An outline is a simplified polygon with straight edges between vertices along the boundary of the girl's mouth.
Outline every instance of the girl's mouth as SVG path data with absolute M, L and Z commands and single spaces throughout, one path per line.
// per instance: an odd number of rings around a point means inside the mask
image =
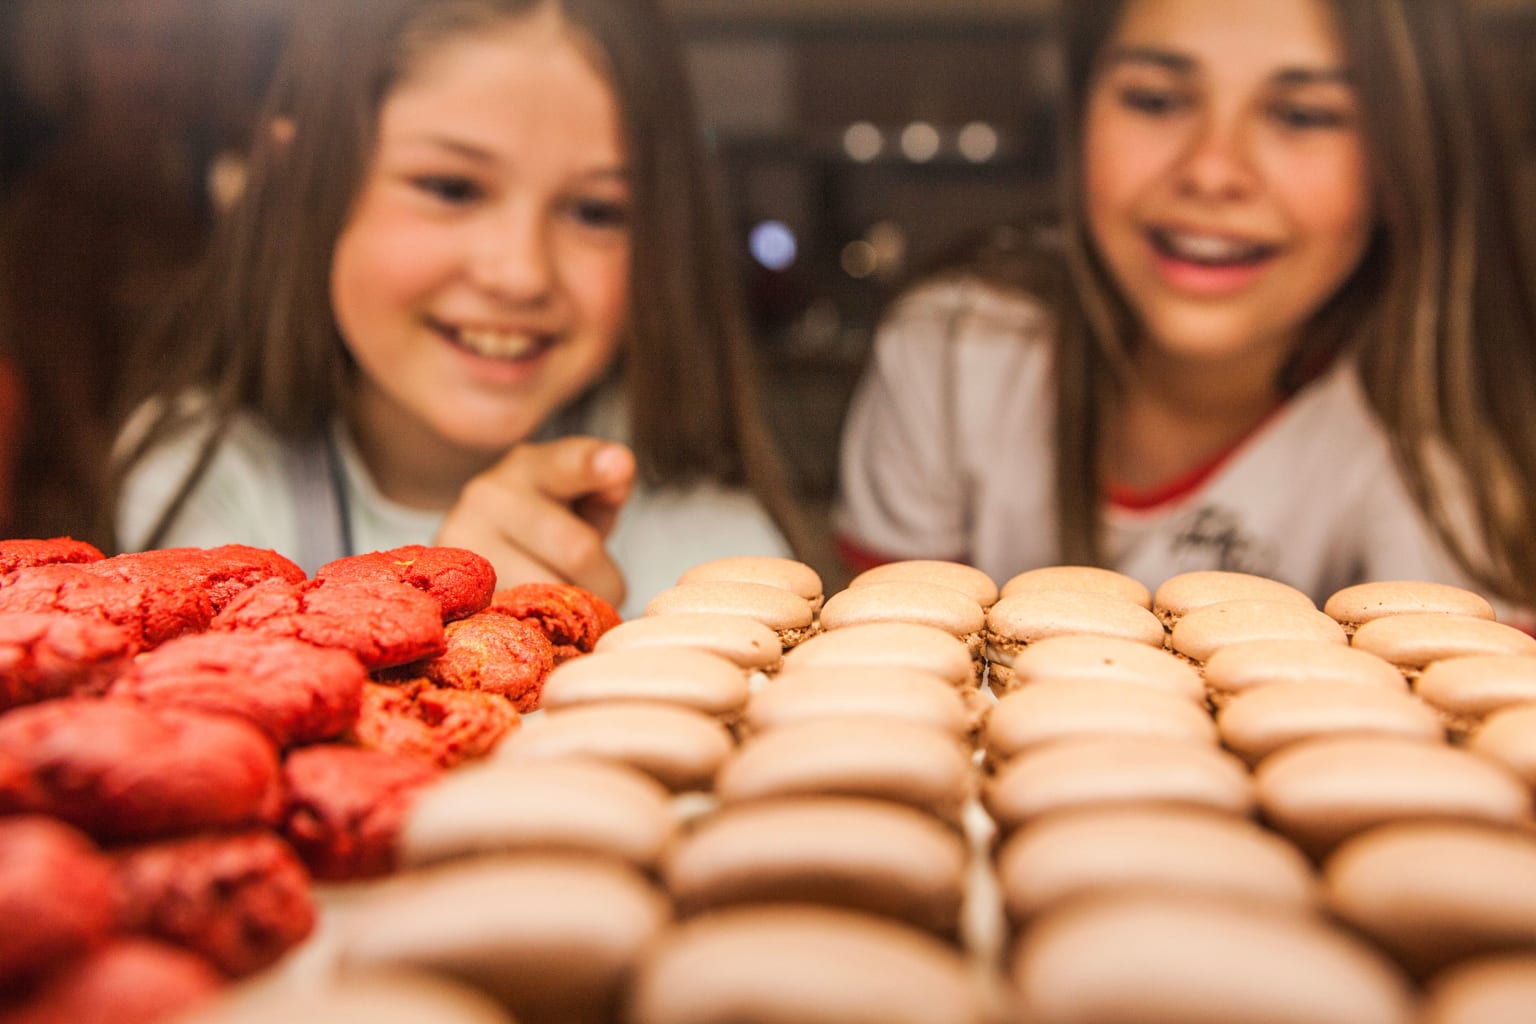
M 437 330 L 454 346 L 482 358 L 507 362 L 519 362 L 535 359 L 555 345 L 554 335 L 517 330 L 507 330 L 479 327 L 467 327 L 457 328 L 438 323 Z
M 1227 236 L 1196 233 L 1154 228 L 1148 232 L 1153 248 L 1163 257 L 1204 267 L 1221 268 L 1255 266 L 1275 255 L 1280 247 L 1272 244 L 1235 239 Z

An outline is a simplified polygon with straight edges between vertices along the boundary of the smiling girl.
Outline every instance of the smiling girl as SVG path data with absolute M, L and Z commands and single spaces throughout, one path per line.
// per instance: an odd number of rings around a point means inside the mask
M 563 579 L 634 608 L 697 561 L 729 554 L 791 554 L 805 540 L 755 404 L 748 343 L 722 251 L 682 63 L 665 21 L 648 0 L 333 0 L 306 6 L 269 103 L 270 136 L 257 141 L 248 184 L 195 291 L 179 304 L 144 359 L 154 393 L 124 436 L 118 530 L 124 548 L 244 542 L 277 549 L 309 568 L 346 553 L 430 542 L 473 548 L 490 558 L 502 583 Z
M 1536 607 L 1536 542 L 1528 496 L 1536 494 L 1536 290 L 1510 160 L 1490 119 L 1498 97 L 1478 80 L 1459 0 L 1130 0 L 1062 5 L 1066 56 L 1062 253 L 1013 251 L 992 272 L 942 274 L 902 297 L 881 329 L 870 370 L 848 416 L 837 527 L 855 564 L 910 557 L 968 559 L 997 578 L 1062 561 L 1113 566 L 1152 587 L 1180 571 L 1221 568 L 1279 577 L 1322 601 L 1337 588 L 1367 579 L 1423 578 L 1476 586 L 1527 608 Z

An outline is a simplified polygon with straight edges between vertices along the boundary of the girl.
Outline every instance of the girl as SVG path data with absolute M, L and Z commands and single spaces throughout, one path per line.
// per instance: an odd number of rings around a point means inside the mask
M 1479 80 L 1459 0 L 1130 0 L 1065 5 L 1064 271 L 1035 293 L 969 275 L 937 279 L 899 302 L 878 338 L 873 365 L 849 414 L 837 526 L 851 558 L 966 557 L 998 579 L 1053 562 L 1106 564 L 1154 586 L 1177 572 L 1208 567 L 1254 572 L 1291 582 L 1321 601 L 1339 587 L 1367 579 L 1420 578 L 1472 585 L 1526 608 L 1536 607 L 1536 544 L 1528 495 L 1536 495 L 1536 420 L 1528 412 L 1536 384 L 1536 238 L 1517 219 L 1514 154 L 1491 118 L 1501 97 Z
M 272 135 L 257 142 L 248 183 L 196 291 L 176 308 L 146 360 L 160 393 L 125 433 L 118 536 L 127 548 L 240 541 L 275 548 L 310 568 L 345 552 L 430 542 L 477 549 L 495 564 L 500 581 L 569 580 L 633 611 L 693 563 L 723 554 L 803 552 L 805 540 L 754 402 L 748 345 L 722 255 L 679 52 L 649 0 L 333 0 L 306 6 L 268 104 Z

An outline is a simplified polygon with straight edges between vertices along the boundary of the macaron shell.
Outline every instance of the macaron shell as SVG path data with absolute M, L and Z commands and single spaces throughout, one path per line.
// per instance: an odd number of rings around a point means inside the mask
M 1438 613 L 1397 614 L 1360 625 L 1351 640 L 1354 647 L 1374 653 L 1395 665 L 1411 678 L 1432 662 L 1450 658 L 1473 655 L 1536 655 L 1536 639 L 1510 625 L 1476 617 Z
M 1202 665 L 1221 649 L 1229 645 L 1256 640 L 1312 640 L 1344 646 L 1348 641 L 1338 623 L 1309 605 L 1253 599 L 1238 599 L 1204 605 L 1183 614 L 1170 632 L 1168 646 L 1174 653 Z
M 1536 952 L 1485 957 L 1459 964 L 1438 975 L 1429 982 L 1420 1024 L 1529 1024 L 1532 1006 L 1536 1006 Z
M 1418 699 L 1404 692 L 1366 686 L 1337 686 L 1331 683 L 1301 682 L 1260 688 L 1237 696 L 1218 712 L 1216 720 L 1223 744 L 1252 764 L 1287 745 L 1316 737 L 1348 735 L 1389 735 L 1430 743 L 1443 743 L 1446 734 L 1438 716 Z
M 1073 897 L 1135 888 L 1220 897 L 1304 911 L 1315 903 L 1317 886 L 1309 863 L 1295 847 L 1247 819 L 1190 808 L 1161 807 L 1149 808 L 1125 807 L 1077 811 L 1051 815 L 1014 833 L 999 850 L 996 859 L 999 882 L 1008 916 L 1018 923 Z
M 1411 995 L 1401 975 L 1375 950 L 1318 917 L 1174 895 L 1136 895 L 1085 900 L 1048 915 L 1027 934 L 1012 959 L 1011 975 L 1022 996 L 1023 1018 L 1039 1024 L 1097 1024 L 1134 1021 L 1138 1024 L 1232 1024 L 1236 1022 L 1307 1022 L 1311 1024 L 1406 1024 L 1413 1019 Z
M 1489 715 L 1503 707 L 1536 702 L 1536 657 L 1513 655 L 1474 655 L 1433 662 L 1424 668 L 1414 685 L 1415 692 L 1427 703 L 1445 716 L 1447 722 L 1458 734 L 1465 733 Z
M 848 584 L 849 589 L 877 583 L 910 581 L 943 585 L 967 594 L 984 608 L 989 607 L 999 598 L 998 585 L 982 570 L 965 564 L 951 561 L 914 559 L 891 562 L 868 569 L 856 575 Z
M 1250 640 L 1222 646 L 1204 664 L 1204 681 L 1212 700 L 1218 707 L 1232 697 L 1265 686 L 1309 682 L 1338 686 L 1362 685 L 1402 693 L 1407 691 L 1406 681 L 1395 666 L 1371 652 L 1330 641 L 1287 638 Z
M 1390 822 L 1418 818 L 1482 821 L 1512 826 L 1530 818 L 1532 796 L 1520 781 L 1505 768 L 1457 748 L 1385 736 L 1342 736 L 1311 739 L 1283 748 L 1261 762 L 1253 775 L 1261 809 L 1268 822 L 1309 852 L 1321 854 L 1353 835 Z
M 999 595 L 1005 597 L 1027 590 L 1075 590 L 1124 598 L 1145 608 L 1151 609 L 1152 598 L 1150 590 L 1138 580 L 1116 571 L 1093 566 L 1071 565 L 1059 565 L 1038 568 L 1020 573 L 1005 581 Z
M 1164 630 L 1156 618 L 1142 606 L 1118 597 L 1067 590 L 1026 590 L 999 600 L 988 612 L 986 622 L 989 642 L 1008 641 L 1027 644 L 1058 636 L 1085 635 L 1112 637 L 1159 648 L 1164 643 Z
M 991 711 L 983 728 L 982 741 L 989 761 L 1004 762 L 1036 746 L 1067 738 L 1109 735 L 1151 736 L 1211 746 L 1217 742 L 1217 731 L 1212 717 L 1201 707 L 1175 695 L 1135 684 L 1103 681 L 1071 681 L 1049 680 L 1026 685 L 1002 697 Z
M 1157 587 L 1153 596 L 1152 611 L 1169 627 L 1188 612 L 1206 605 L 1241 599 L 1256 599 L 1288 603 L 1315 609 L 1315 605 L 1305 593 L 1285 583 L 1254 574 L 1219 570 L 1198 570 L 1171 576 Z
M 1422 974 L 1477 954 L 1536 947 L 1536 836 L 1523 832 L 1470 825 L 1415 822 L 1378 828 L 1344 844 L 1325 862 L 1324 873 L 1328 903 L 1334 913 L 1396 955 L 1415 972 Z
M 1034 749 L 1005 764 L 983 784 L 983 803 L 1004 836 L 1020 825 L 1053 811 L 1108 805 L 1162 805 L 1202 807 L 1226 814 L 1245 815 L 1252 811 L 1255 801 L 1251 776 L 1238 758 L 1215 747 L 1155 737 L 1114 736 L 1062 740 Z
M 1199 704 L 1205 700 L 1205 687 L 1198 673 L 1189 664 L 1161 648 L 1119 638 L 1076 635 L 1047 638 L 1031 643 L 1013 657 L 1008 690 L 1038 681 L 1102 681 L 1128 683 L 1168 692 Z M 1390 666 L 1384 666 L 1400 687 L 1402 681 Z
M 942 585 L 912 581 L 871 582 L 856 588 L 846 589 L 829 598 L 822 610 L 820 622 L 824 630 L 835 630 L 872 622 L 907 622 L 934 627 L 965 641 L 969 650 L 978 650 L 985 617 L 981 604 L 968 594 Z
M 678 579 L 677 584 L 719 581 L 739 581 L 765 584 L 789 591 L 809 602 L 814 612 L 819 609 L 823 601 L 823 582 L 818 572 L 808 564 L 792 559 L 769 556 L 731 556 L 708 561 L 692 566 Z
M 785 670 L 751 696 L 745 715 L 746 730 L 754 734 L 804 722 L 829 718 L 894 718 L 930 727 L 960 740 L 968 737 L 979 728 L 984 709 L 980 696 L 957 688 L 935 674 L 918 669 L 867 665 L 839 666 L 827 665 Z
M 1520 705 L 1497 711 L 1467 738 L 1466 748 L 1479 756 L 1485 757 L 1503 765 L 1523 780 L 1529 788 L 1536 789 L 1536 705 Z
M 609 630 L 595 643 L 594 653 L 629 651 L 652 647 L 684 647 L 704 650 L 726 658 L 747 670 L 773 671 L 778 667 L 783 657 L 782 645 L 775 631 L 753 619 L 740 615 L 696 612 L 644 617 L 628 620 Z
M 741 713 L 750 695 L 747 678 L 738 665 L 723 657 L 703 650 L 684 648 L 651 648 L 622 652 L 602 652 L 568 660 L 555 668 L 545 680 L 542 696 L 543 709 L 554 711 L 569 707 L 618 700 L 655 701 L 689 708 L 730 721 Z
M 933 626 L 906 622 L 883 621 L 852 625 L 821 633 L 784 655 L 784 671 L 819 666 L 845 665 L 908 667 L 932 672 L 958 687 L 973 687 L 976 680 L 976 666 L 965 643 L 947 631 Z
M 1495 619 L 1495 611 L 1488 600 L 1475 592 L 1451 585 L 1426 581 L 1372 581 L 1343 588 L 1330 596 L 1324 603 L 1323 611 L 1338 621 L 1352 634 L 1361 624 L 1375 619 L 1399 614 L 1442 613 L 1466 615 L 1491 620 Z
M 968 852 L 962 835 L 920 811 L 885 801 L 821 796 L 769 801 L 726 807 L 702 819 L 670 849 L 663 865 L 663 879 L 683 917 L 732 904 L 791 901 L 821 903 L 885 915 L 952 938 L 958 932 Z
M 175 1019 L 180 1024 L 327 1024 L 417 1024 L 428 1020 L 436 1024 L 516 1024 L 494 999 L 473 987 L 426 973 L 391 972 L 386 974 L 369 972 L 330 979 L 316 987 L 257 985 L 234 988 L 210 1005 Z
M 646 605 L 645 616 L 685 613 L 735 614 L 760 622 L 777 633 L 783 647 L 789 648 L 808 638 L 814 630 L 814 613 L 808 602 L 794 593 L 771 585 L 738 581 L 708 581 L 675 585 L 655 595 Z

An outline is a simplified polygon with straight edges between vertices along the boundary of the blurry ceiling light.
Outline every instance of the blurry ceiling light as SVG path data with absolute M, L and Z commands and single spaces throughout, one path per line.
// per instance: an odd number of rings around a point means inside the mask
M 844 151 L 850 159 L 861 163 L 870 162 L 880 155 L 884 147 L 884 138 L 879 128 L 867 121 L 860 121 L 849 125 L 844 131 L 842 140 Z
M 878 268 L 878 257 L 873 245 L 864 240 L 855 240 L 845 245 L 841 252 L 840 262 L 843 269 L 849 276 L 858 279 L 869 278 Z
M 940 147 L 940 134 L 930 123 L 918 121 L 909 124 L 903 129 L 900 139 L 901 150 L 909 160 L 920 163 L 929 161 L 937 155 Z
M 965 159 L 973 163 L 983 163 L 992 159 L 998 151 L 999 141 L 997 133 L 991 125 L 984 122 L 977 121 L 966 124 L 960 131 L 957 138 L 957 145 L 960 152 Z
M 797 260 L 798 244 L 794 233 L 781 221 L 769 220 L 758 223 L 750 230 L 748 241 L 749 249 L 754 259 L 766 269 L 777 272 L 788 269 Z

